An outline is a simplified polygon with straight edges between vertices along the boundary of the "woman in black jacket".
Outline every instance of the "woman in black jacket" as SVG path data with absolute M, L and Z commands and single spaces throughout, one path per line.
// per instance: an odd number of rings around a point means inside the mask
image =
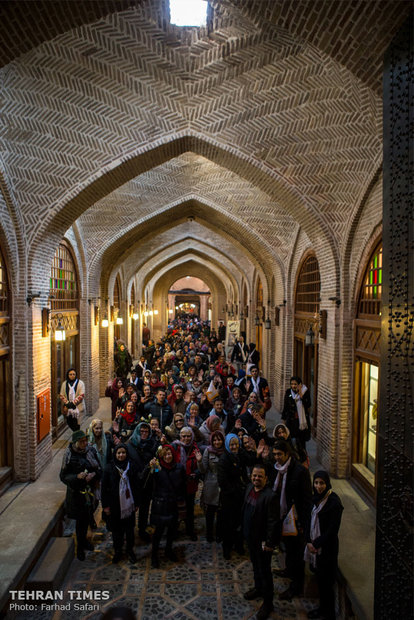
M 309 560 L 316 573 L 318 585 L 320 603 L 319 607 L 308 612 L 308 618 L 314 619 L 321 618 L 328 620 L 335 620 L 335 609 L 334 586 L 336 575 L 339 544 L 338 535 L 343 508 L 341 501 L 337 494 L 332 491 L 329 475 L 326 471 L 321 470 L 314 473 L 313 484 L 313 506 L 310 527 L 307 533 L 307 545 L 305 551 L 305 560 Z
M 85 550 L 93 550 L 93 545 L 87 539 L 88 526 L 93 523 L 93 514 L 97 504 L 96 495 L 96 489 L 102 474 L 98 456 L 94 447 L 88 445 L 87 435 L 81 430 L 77 430 L 72 435 L 72 441 L 65 452 L 60 473 L 60 479 L 67 487 L 65 510 L 67 517 L 76 520 L 77 556 L 82 562 L 85 558 Z
M 165 552 L 166 557 L 173 561 L 177 559 L 172 547 L 173 540 L 178 526 L 178 503 L 183 504 L 185 500 L 186 482 L 186 475 L 183 466 L 176 462 L 176 457 L 172 446 L 167 444 L 158 450 L 158 459 L 152 459 L 149 466 L 153 475 L 153 491 L 150 523 L 155 526 L 152 542 L 152 568 L 159 568 L 159 559 L 158 554 L 160 542 L 165 529 L 167 529 L 167 536 Z
M 238 553 L 243 553 L 243 534 L 241 528 L 241 516 L 245 490 L 248 483 L 247 469 L 256 459 L 256 453 L 254 441 L 252 438 L 252 452 L 240 448 L 240 441 L 236 434 L 229 433 L 225 439 L 225 451 L 219 459 L 217 470 L 217 476 L 220 492 L 221 519 L 223 542 L 223 555 L 225 559 L 230 559 L 233 545 Z
M 134 539 L 135 513 L 138 508 L 139 502 L 138 473 L 134 465 L 129 458 L 126 445 L 120 444 L 114 448 L 113 459 L 105 468 L 102 482 L 101 499 L 103 511 L 108 521 L 109 528 L 112 532 L 114 550 L 113 563 L 117 563 L 121 560 L 123 543 L 125 535 L 128 559 L 133 563 L 137 561 L 134 551 Z

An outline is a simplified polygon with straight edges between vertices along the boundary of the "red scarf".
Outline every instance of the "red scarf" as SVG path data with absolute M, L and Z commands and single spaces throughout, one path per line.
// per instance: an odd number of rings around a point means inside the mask
M 132 413 L 127 412 L 126 410 L 122 410 L 121 415 L 126 421 L 129 427 L 130 426 L 136 421 L 136 409 L 134 404 L 134 409 Z

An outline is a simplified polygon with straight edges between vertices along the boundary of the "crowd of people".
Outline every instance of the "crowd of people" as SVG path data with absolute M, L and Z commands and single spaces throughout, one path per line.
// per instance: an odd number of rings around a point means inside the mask
M 335 619 L 334 586 L 338 553 L 338 534 L 342 510 L 341 500 L 332 490 L 328 473 L 318 470 L 311 481 L 306 444 L 310 437 L 310 394 L 299 377 L 292 377 L 285 396 L 281 423 L 269 430 L 266 415 L 272 404 L 268 382 L 259 371 L 260 355 L 253 343 L 247 346 L 241 336 L 227 355 L 225 345 L 208 323 L 189 317 L 175 319 L 160 342 L 151 341 L 148 329 L 139 361 L 135 365 L 123 341 L 117 341 L 115 356 L 116 377 L 107 383 L 106 396 L 111 399 L 112 425 L 105 433 L 101 419 L 93 419 L 85 433 L 79 426 L 79 411 L 84 399 L 84 387 L 73 369 L 69 369 L 61 394 L 63 411 L 74 434 L 64 456 L 60 477 L 67 486 L 66 515 L 76 521 L 77 558 L 82 561 L 93 547 L 87 537 L 88 527 L 96 527 L 94 516 L 100 502 L 104 519 L 113 539 L 113 564 L 122 561 L 124 541 L 128 560 L 135 564 L 135 527 L 142 541 L 151 543 L 151 564 L 154 569 L 160 567 L 160 544 L 166 534 L 164 554 L 170 561 L 177 561 L 174 546 L 180 523 L 184 523 L 187 536 L 194 542 L 198 537 L 193 516 L 197 498 L 205 514 L 205 532 L 208 543 L 221 543 L 224 559 L 229 560 L 234 552 L 243 553 L 246 545 L 253 566 L 254 586 L 243 594 L 247 600 L 264 599 L 256 618 L 267 619 L 273 608 L 273 576 L 289 579 L 289 587 L 278 595 L 281 600 L 289 600 L 303 593 L 306 560 L 317 576 L 320 605 L 308 613 L 309 618 Z M 285 568 L 272 571 L 271 558 L 275 548 L 285 553 Z

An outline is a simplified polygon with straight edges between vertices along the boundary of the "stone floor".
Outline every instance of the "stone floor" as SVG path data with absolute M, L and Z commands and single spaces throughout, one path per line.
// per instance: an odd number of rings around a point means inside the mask
M 150 544 L 144 544 L 138 539 L 135 549 L 138 559 L 137 565 L 132 565 L 125 559 L 115 566 L 110 562 L 113 553 L 111 536 L 102 522 L 93 535 L 95 551 L 87 552 L 85 561 L 74 560 L 63 586 L 64 600 L 58 603 L 65 605 L 70 602 L 70 609 L 51 611 L 41 611 L 39 603 L 36 612 L 20 612 L 13 615 L 9 613 L 7 618 L 18 618 L 22 620 L 59 620 L 85 619 L 98 620 L 101 616 L 101 612 L 113 605 L 122 605 L 132 608 L 140 620 L 186 619 L 199 620 L 242 620 L 254 617 L 262 601 L 246 602 L 242 594 L 253 585 L 251 566 L 247 555 L 241 556 L 235 553 L 230 561 L 223 560 L 221 544 L 207 544 L 204 534 L 204 520 L 199 510 L 195 525 L 200 533 L 198 542 L 190 542 L 184 533 L 182 524 L 175 546 L 179 561 L 175 563 L 164 559 L 162 542 L 160 554 L 160 569 L 150 569 Z M 275 580 L 274 612 L 271 617 L 282 619 L 306 619 L 306 612 L 316 604 L 316 599 L 295 599 L 291 602 L 280 602 L 276 594 L 286 588 L 289 582 L 279 578 Z M 106 603 L 102 603 L 100 610 L 79 610 L 74 607 L 75 601 L 69 599 L 69 591 L 83 592 L 88 591 L 108 591 L 111 599 Z M 275 555 L 273 561 L 275 567 L 279 566 L 279 557 Z

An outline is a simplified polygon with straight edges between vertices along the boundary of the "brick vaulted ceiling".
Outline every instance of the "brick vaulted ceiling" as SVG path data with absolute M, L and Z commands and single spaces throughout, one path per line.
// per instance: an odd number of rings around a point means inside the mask
M 35 244 L 52 224 L 63 232 L 76 220 L 91 262 L 99 260 L 112 244 L 118 248 L 139 238 L 141 224 L 175 205 L 195 200 L 224 215 L 225 233 L 238 239 L 244 225 L 282 262 L 290 255 L 299 224 L 312 241 L 322 232 L 340 255 L 354 213 L 381 164 L 381 86 L 382 54 L 409 10 L 409 2 L 387 1 L 211 0 L 214 12 L 207 29 L 180 29 L 168 24 L 167 0 L 111 0 L 88 2 L 33 2 L 2 2 L 0 14 L 0 35 L 4 41 L 1 74 L 5 131 L 1 168 L 15 207 L 24 222 L 26 244 Z M 152 150 L 188 137 L 206 145 L 204 149 L 176 149 L 153 161 Z M 124 169 L 142 153 L 146 163 Z M 209 156 L 219 148 L 221 156 Z

